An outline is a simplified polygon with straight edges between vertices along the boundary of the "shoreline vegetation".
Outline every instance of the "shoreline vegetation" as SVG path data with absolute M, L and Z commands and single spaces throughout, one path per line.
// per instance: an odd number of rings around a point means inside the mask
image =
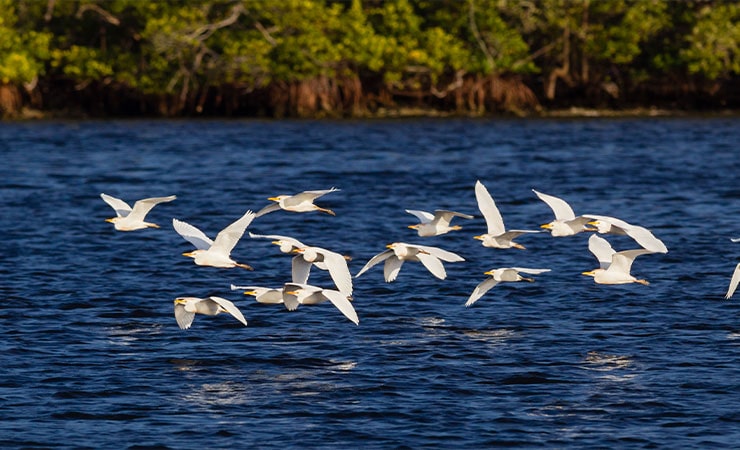
M 403 117 L 600 117 L 698 115 L 736 115 L 740 109 L 740 2 L 725 0 L 541 0 L 530 2 L 510 0 L 282 0 L 278 3 L 259 0 L 142 1 L 136 0 L 0 0 L 0 119 L 81 118 L 380 118 Z

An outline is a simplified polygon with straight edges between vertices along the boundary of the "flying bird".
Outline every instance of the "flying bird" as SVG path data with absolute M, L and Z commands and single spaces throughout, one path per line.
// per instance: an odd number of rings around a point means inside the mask
M 244 233 L 246 229 L 255 217 L 253 211 L 247 211 L 242 217 L 218 233 L 214 241 L 209 238 L 199 229 L 183 221 L 173 219 L 173 226 L 176 232 L 197 248 L 193 251 L 182 254 L 183 256 L 192 257 L 196 265 L 223 268 L 241 267 L 250 270 L 254 270 L 251 266 L 234 261 L 229 255 Z
M 464 258 L 454 253 L 436 247 L 408 244 L 400 242 L 396 242 L 386 246 L 387 250 L 380 253 L 371 258 L 355 277 L 355 279 L 367 271 L 367 270 L 381 262 L 385 261 L 384 270 L 384 277 L 386 282 L 392 282 L 397 278 L 404 261 L 419 261 L 436 277 L 440 279 L 446 279 L 446 272 L 441 261 L 454 262 L 464 261 Z
M 550 271 L 550 269 L 538 269 L 513 267 L 511 268 L 500 268 L 485 272 L 483 273 L 490 277 L 477 285 L 465 304 L 466 308 L 470 306 L 483 296 L 488 291 L 501 282 L 517 282 L 521 281 L 534 282 L 535 279 L 521 276 L 520 273 L 532 274 L 534 275 Z
M 728 299 L 732 297 L 737 287 L 740 282 L 740 263 L 738 263 L 735 269 L 728 288 L 727 294 L 725 295 L 725 299 Z
M 616 252 L 607 241 L 599 236 L 594 234 L 589 239 L 589 249 L 599 262 L 600 268 L 581 273 L 584 275 L 593 277 L 596 284 L 620 284 L 637 283 L 646 285 L 650 284 L 645 280 L 636 278 L 630 274 L 631 268 L 635 258 L 644 254 L 654 253 L 652 251 L 645 249 L 628 250 Z
M 451 226 L 450 223 L 453 217 L 459 217 L 467 219 L 473 219 L 474 217 L 470 215 L 452 211 L 444 210 L 435 210 L 434 214 L 425 211 L 415 210 L 406 210 L 406 212 L 415 216 L 421 222 L 407 227 L 416 230 L 420 237 L 428 237 L 442 235 L 454 230 L 460 230 L 462 227 L 458 225 Z
M 550 230 L 552 237 L 559 237 L 570 236 L 585 231 L 596 231 L 596 228 L 591 228 L 586 226 L 592 219 L 582 216 L 576 217 L 571 207 L 563 200 L 557 197 L 541 193 L 533 189 L 534 193 L 552 209 L 556 219 L 540 227 Z
M 359 324 L 359 319 L 355 310 L 350 301 L 351 297 L 342 292 L 336 290 L 326 289 L 306 284 L 298 283 L 286 283 L 283 289 L 285 297 L 294 296 L 296 301 L 302 305 L 314 305 L 329 301 L 347 318 L 355 324 Z
M 299 305 L 298 301 L 295 295 L 285 295 L 283 287 L 279 288 L 273 288 L 254 286 L 236 286 L 232 284 L 231 286 L 231 290 L 244 290 L 244 295 L 249 295 L 254 296 L 256 301 L 263 304 L 284 304 L 285 308 L 291 311 L 295 310 Z
M 306 191 L 293 195 L 280 195 L 273 197 L 267 199 L 276 202 L 263 208 L 257 212 L 256 217 L 260 217 L 268 213 L 276 211 L 281 209 L 286 211 L 295 212 L 301 212 L 320 211 L 334 216 L 335 214 L 332 210 L 320 207 L 314 204 L 315 199 L 332 192 L 339 191 L 336 187 L 326 190 L 320 190 Z
M 187 297 L 179 297 L 174 300 L 174 314 L 178 324 L 181 329 L 190 329 L 196 313 L 210 316 L 214 316 L 223 313 L 229 313 L 245 326 L 247 326 L 247 321 L 237 307 L 230 301 L 220 297 L 212 296 L 207 298 Z
M 475 186 L 475 193 L 479 209 L 481 212 L 487 224 L 487 233 L 473 237 L 474 239 L 481 240 L 484 247 L 497 248 L 503 249 L 510 248 L 525 249 L 525 247 L 513 241 L 517 237 L 526 233 L 539 233 L 539 230 L 506 230 L 504 224 L 503 219 L 492 197 L 484 185 L 478 180 Z
M 170 202 L 176 199 L 176 196 L 147 198 L 136 201 L 133 208 L 132 208 L 124 201 L 101 192 L 100 196 L 103 200 L 116 211 L 117 217 L 106 219 L 106 222 L 113 223 L 116 230 L 123 231 L 132 231 L 147 228 L 160 228 L 157 224 L 146 222 L 144 220 L 146 216 L 153 207 L 160 203 Z

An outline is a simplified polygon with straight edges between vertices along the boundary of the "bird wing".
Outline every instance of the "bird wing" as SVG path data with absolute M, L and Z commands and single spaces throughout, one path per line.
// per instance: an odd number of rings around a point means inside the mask
M 231 224 L 220 232 L 218 234 L 215 239 L 214 247 L 227 254 L 229 254 L 243 235 L 246 229 L 256 216 L 251 210 L 248 210 L 241 218 Z
M 735 269 L 729 285 L 727 293 L 725 299 L 731 298 L 740 282 L 740 264 L 739 262 Z
M 540 233 L 543 231 L 539 230 L 508 230 L 497 237 L 499 237 L 504 239 L 511 240 L 523 234 L 530 233 Z
M 396 257 L 390 257 L 386 259 L 384 266 L 384 277 L 385 281 L 389 283 L 395 281 L 399 273 L 404 262 L 405 261 Z
M 212 296 L 207 299 L 214 302 L 215 302 L 243 324 L 243 325 L 247 326 L 247 321 L 238 308 L 230 301 L 220 297 Z
M 626 234 L 635 240 L 640 245 L 644 248 L 653 252 L 660 253 L 667 253 L 668 249 L 662 241 L 656 237 L 646 228 L 639 226 L 632 226 L 631 228 L 625 229 Z
M 191 326 L 194 319 L 195 313 L 189 312 L 186 311 L 184 305 L 180 304 L 174 304 L 174 315 L 179 327 L 182 329 L 187 329 Z
M 456 262 L 465 261 L 465 259 L 459 255 L 455 253 L 441 249 L 442 248 L 419 245 L 406 244 L 410 247 L 416 248 L 436 257 L 444 261 L 451 262 Z
M 323 256 L 323 261 L 332 279 L 336 285 L 339 291 L 347 295 L 351 295 L 353 290 L 352 279 L 346 259 L 340 254 L 325 249 L 314 247 L 315 250 Z
M 731 241 L 737 243 L 735 242 L 740 242 L 740 238 L 730 238 Z
M 118 217 L 125 217 L 129 215 L 132 209 L 126 202 L 120 199 L 111 196 L 104 193 L 99 194 L 103 200 L 110 206 L 115 210 Z
M 283 303 L 287 310 L 292 311 L 296 310 L 300 304 L 297 295 L 287 293 L 293 291 L 300 289 L 300 285 L 295 284 L 291 283 L 285 283 L 283 289 Z
M 200 250 L 208 250 L 213 245 L 213 241 L 205 235 L 202 231 L 187 223 L 173 218 L 173 227 L 177 233 Z
M 533 192 L 544 202 L 551 208 L 557 220 L 572 220 L 576 218 L 574 212 L 567 202 L 557 197 L 541 193 L 533 189 Z
M 260 210 L 256 213 L 255 217 L 260 217 L 268 213 L 276 211 L 281 209 L 279 204 L 277 203 L 273 203 L 266 206 Z
M 312 203 L 315 199 L 329 193 L 340 190 L 336 188 L 332 188 L 327 190 L 319 190 L 305 191 L 292 196 L 284 200 L 285 206 L 294 206 L 306 202 Z
M 444 225 L 445 226 L 449 226 L 451 221 L 453 217 L 459 217 L 467 219 L 473 219 L 474 216 L 453 211 L 445 210 L 435 210 L 433 218 L 433 222 Z
M 383 261 L 387 259 L 394 254 L 393 250 L 386 250 L 372 257 L 365 265 L 355 276 L 355 278 L 358 277 L 372 267 Z
M 514 270 L 521 273 L 532 274 L 534 275 L 542 273 L 551 271 L 551 269 L 539 269 L 529 268 L 513 267 Z
M 419 253 L 415 255 L 424 266 L 436 277 L 444 280 L 446 277 L 446 272 L 442 263 L 440 259 L 434 255 L 423 253 Z
M 435 217 L 434 215 L 428 212 L 419 210 L 408 210 L 407 208 L 406 212 L 415 216 L 422 224 L 431 222 Z
M 359 319 L 355 310 L 352 304 L 348 299 L 346 294 L 337 290 L 324 289 L 321 294 L 328 299 L 343 315 L 357 325 L 359 324 Z
M 309 278 L 311 266 L 312 264 L 304 259 L 302 255 L 297 255 L 292 258 L 292 282 L 295 283 L 305 284 Z
M 495 204 L 493 198 L 483 184 L 479 181 L 477 181 L 475 187 L 475 194 L 479 209 L 484 217 L 488 228 L 488 234 L 496 235 L 497 236 L 505 232 L 505 226 L 501 215 Z
M 491 277 L 490 277 L 485 280 L 476 286 L 475 288 L 466 302 L 465 305 L 467 307 L 471 306 L 489 290 L 498 284 L 499 282 Z
M 132 210 L 129 215 L 133 220 L 143 220 L 145 217 L 153 207 L 160 203 L 166 202 L 170 202 L 176 199 L 176 196 L 172 195 L 174 196 L 162 197 L 148 198 L 139 200 L 135 202 Z
M 632 264 L 637 256 L 644 254 L 654 253 L 644 249 L 638 249 L 636 250 L 629 250 L 618 252 L 613 255 L 611 264 L 607 270 L 621 272 L 626 274 L 630 274 Z
M 589 250 L 596 258 L 599 262 L 601 269 L 607 269 L 612 263 L 613 256 L 616 252 L 612 247 L 607 240 L 595 234 L 594 234 L 589 237 L 588 246 Z
M 250 238 L 258 238 L 276 240 L 280 240 L 285 241 L 291 243 L 295 247 L 305 247 L 305 245 L 296 239 L 287 236 L 277 235 L 261 235 L 250 232 L 249 233 Z
M 634 227 L 634 226 L 622 220 L 612 217 L 608 216 L 596 215 L 587 214 L 582 216 L 585 217 L 610 224 L 611 226 L 616 227 L 626 232 L 630 228 Z

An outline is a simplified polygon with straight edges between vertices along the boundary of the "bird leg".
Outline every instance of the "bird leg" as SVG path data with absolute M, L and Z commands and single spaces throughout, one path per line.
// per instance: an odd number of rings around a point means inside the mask
M 333 216 L 337 216 L 336 215 L 332 210 L 319 207 L 317 207 L 317 210 L 328 214 Z
M 254 268 L 247 264 L 239 263 L 234 264 L 238 267 L 240 267 L 249 270 L 254 270 Z
M 634 282 L 644 285 L 649 285 L 649 282 L 647 280 L 643 279 L 638 279 Z

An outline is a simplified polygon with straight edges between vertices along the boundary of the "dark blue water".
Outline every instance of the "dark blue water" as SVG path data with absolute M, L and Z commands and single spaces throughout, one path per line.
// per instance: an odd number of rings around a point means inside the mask
M 287 448 L 433 448 L 509 446 L 527 448 L 736 448 L 740 439 L 740 299 L 723 300 L 740 248 L 728 239 L 740 236 L 740 122 L 737 118 L 526 121 L 413 120 L 390 122 L 83 122 L 0 123 L 0 227 L 4 236 L 0 265 L 0 448 Z M 462 254 L 466 262 L 447 265 L 448 279 L 438 281 L 418 264 L 405 264 L 396 283 L 385 284 L 380 265 L 355 280 L 354 304 L 361 321 L 356 327 L 328 303 L 287 312 L 281 305 L 262 305 L 230 288 L 230 283 L 279 286 L 289 278 L 291 260 L 268 241 L 243 238 L 231 255 L 255 267 L 255 272 L 199 267 L 180 254 L 192 248 L 170 228 L 173 216 L 193 224 L 212 236 L 245 212 L 266 206 L 268 196 L 336 186 L 341 189 L 318 202 L 338 215 L 276 213 L 256 219 L 248 229 L 256 233 L 286 235 L 354 257 L 349 266 L 354 274 L 390 241 L 435 245 Z M 509 228 L 535 228 L 553 218 L 531 189 L 565 198 L 578 214 L 608 214 L 651 229 L 669 247 L 669 253 L 640 256 L 632 271 L 651 285 L 601 286 L 579 273 L 596 267 L 585 233 L 565 239 L 542 234 L 519 237 L 527 251 L 484 249 L 472 236 L 486 231 L 483 219 L 457 221 L 464 230 L 425 240 L 406 227 L 416 220 L 403 209 L 450 209 L 477 215 L 473 186 L 478 178 L 490 189 Z M 123 234 L 104 221 L 114 213 L 99 197 L 101 191 L 127 200 L 176 194 L 177 201 L 157 206 L 147 218 L 163 227 Z M 246 328 L 229 316 L 197 317 L 190 331 L 179 330 L 173 316 L 174 297 L 218 295 L 235 301 L 250 323 Z M 534 283 L 500 284 L 469 309 L 462 306 L 486 270 L 508 266 L 551 268 Z M 636 246 L 628 237 L 608 237 L 618 251 Z M 331 287 L 328 276 L 314 270 L 310 282 Z

